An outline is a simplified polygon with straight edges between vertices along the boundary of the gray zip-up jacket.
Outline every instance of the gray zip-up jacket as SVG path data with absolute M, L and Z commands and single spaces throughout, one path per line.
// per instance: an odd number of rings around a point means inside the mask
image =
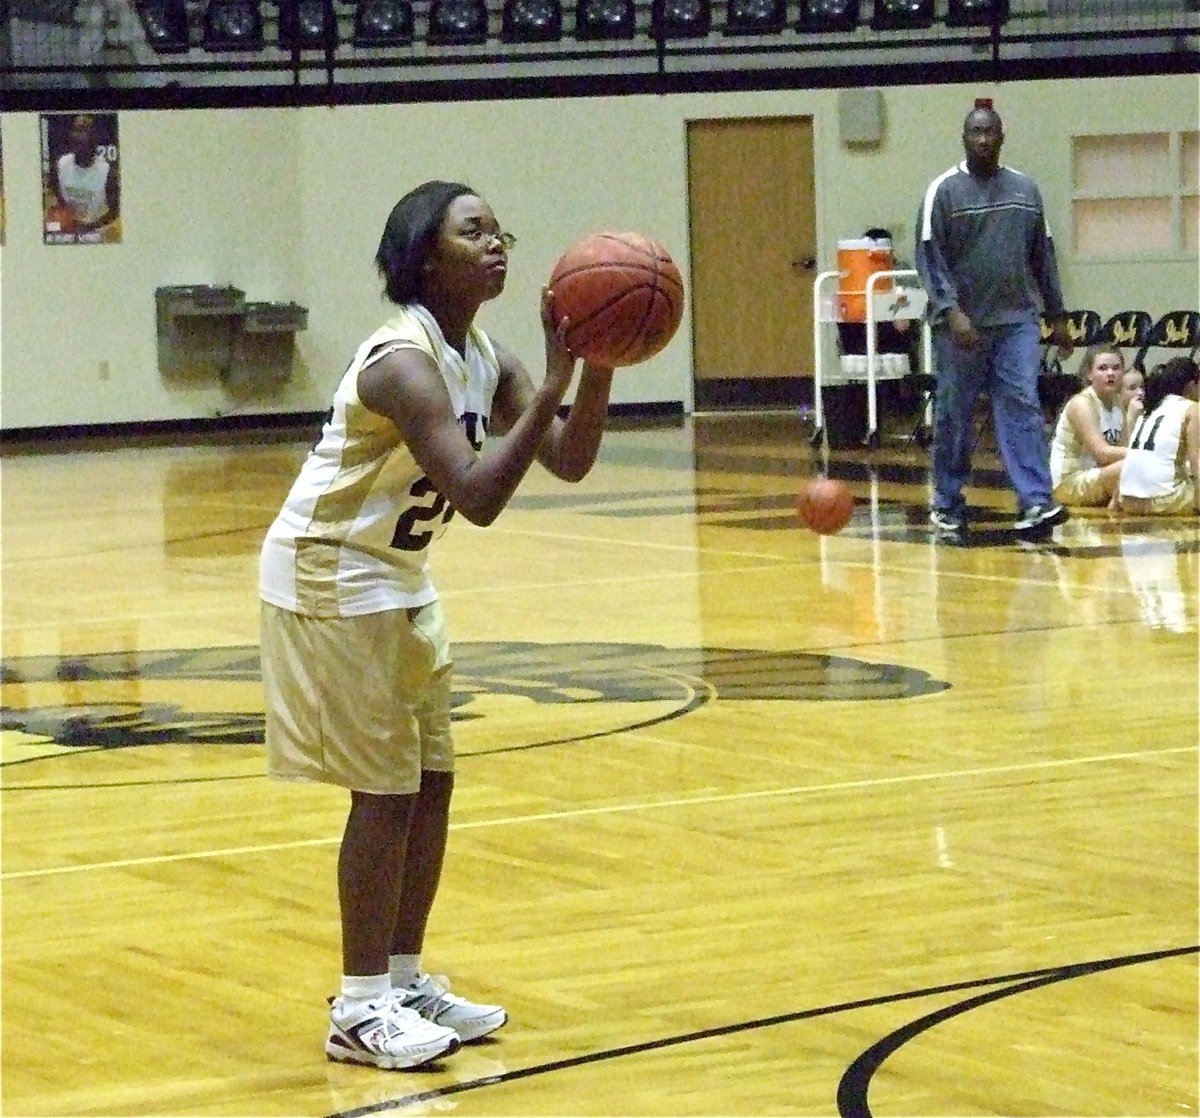
M 1053 245 L 1038 187 L 1029 176 L 1002 165 L 991 177 L 971 175 L 965 161 L 936 177 L 926 191 L 917 224 L 915 264 L 929 300 L 928 318 L 935 326 L 943 323 L 950 309 L 957 305 L 979 328 L 1036 320 L 1041 312 L 1052 318 L 1065 312 Z

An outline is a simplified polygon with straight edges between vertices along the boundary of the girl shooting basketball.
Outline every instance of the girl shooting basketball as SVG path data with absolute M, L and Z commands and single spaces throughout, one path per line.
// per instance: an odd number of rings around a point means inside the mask
M 569 416 L 556 417 L 577 365 L 563 341 L 569 321 L 553 326 L 548 289 L 542 299 L 546 374 L 538 388 L 519 359 L 473 324 L 479 306 L 503 292 L 513 237 L 502 231 L 490 206 L 466 184 L 433 181 L 414 189 L 397 203 L 388 218 L 375 260 L 395 313 L 359 347 L 334 395 L 331 415 L 268 533 L 261 552 L 262 658 L 269 771 L 279 778 L 333 783 L 350 790 L 350 807 L 337 864 L 343 971 L 341 992 L 332 1002 L 325 1052 L 331 1059 L 393 1069 L 421 1065 L 503 1025 L 505 1009 L 459 998 L 420 969 L 425 930 L 439 882 L 446 843 L 454 764 L 450 722 L 450 655 L 440 602 L 429 572 L 428 551 L 457 511 L 476 525 L 489 525 L 504 508 L 536 457 L 555 477 L 574 482 L 588 474 L 599 450 L 613 370 L 585 362 Z M 482 454 L 484 436 L 502 432 Z

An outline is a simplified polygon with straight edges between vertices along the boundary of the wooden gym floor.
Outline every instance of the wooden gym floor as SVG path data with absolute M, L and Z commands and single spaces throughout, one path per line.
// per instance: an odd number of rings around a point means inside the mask
M 736 414 L 610 429 L 597 470 L 576 488 L 535 472 L 492 529 L 455 523 L 434 557 L 456 647 L 459 776 L 450 853 L 425 959 L 467 995 L 507 1005 L 509 1026 L 426 1071 L 396 1073 L 329 1064 L 322 1053 L 326 1003 L 340 976 L 334 869 L 346 797 L 337 789 L 276 784 L 263 777 L 256 596 L 256 550 L 313 432 L 148 445 L 9 448 L 3 462 L 3 1099 L 4 1115 L 932 1115 L 1195 1115 L 1197 1110 L 1197 521 L 1076 517 L 1044 545 L 1020 548 L 1003 529 L 1013 506 L 994 461 L 983 457 L 970 497 L 983 525 L 968 548 L 934 543 L 927 526 L 927 452 L 889 438 L 878 451 L 834 451 L 827 465 L 859 498 L 852 526 L 827 540 L 800 529 L 790 509 L 799 478 L 821 467 L 790 414 Z

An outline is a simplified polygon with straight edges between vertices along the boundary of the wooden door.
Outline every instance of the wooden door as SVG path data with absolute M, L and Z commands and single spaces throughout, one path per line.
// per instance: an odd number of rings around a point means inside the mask
M 813 373 L 811 296 L 816 254 L 812 117 L 699 120 L 688 125 L 688 171 L 694 364 L 697 408 L 794 402 L 804 387 L 797 382 Z

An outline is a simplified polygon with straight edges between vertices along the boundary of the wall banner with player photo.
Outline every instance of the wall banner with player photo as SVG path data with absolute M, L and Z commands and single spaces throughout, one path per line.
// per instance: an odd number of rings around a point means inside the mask
M 45 244 L 114 244 L 121 242 L 120 197 L 120 173 L 117 113 L 57 114 L 40 115 L 43 204 L 43 240 Z

